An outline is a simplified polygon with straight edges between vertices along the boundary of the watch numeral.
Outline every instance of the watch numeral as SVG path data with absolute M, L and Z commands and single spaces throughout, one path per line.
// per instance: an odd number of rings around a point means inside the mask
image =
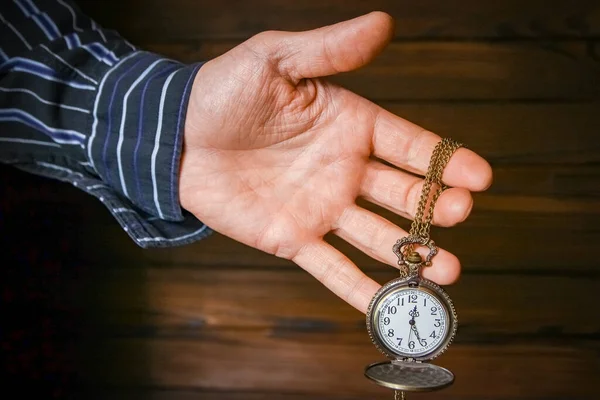
M 384 325 L 389 325 L 390 323 L 390 319 L 389 317 L 385 317 L 384 320 Z
M 396 306 L 388 306 L 388 314 L 396 314 L 397 312 L 397 310 Z
M 435 319 L 436 323 L 435 322 L 434 327 L 440 327 L 441 325 L 441 319 Z
M 408 302 L 411 303 L 412 303 L 416 304 L 417 302 L 417 295 L 413 294 L 414 295 L 410 295 L 409 298 Z
M 436 334 L 434 330 L 429 336 L 430 337 L 435 339 L 436 338 Z
M 394 335 L 394 329 L 389 329 L 387 334 L 388 336 L 389 337 L 393 337 Z
M 398 346 L 402 346 L 401 345 L 403 338 L 396 338 L 397 341 L 398 339 Z
M 437 307 L 431 307 L 431 315 L 437 315 Z
M 422 339 L 420 342 L 421 346 L 426 347 L 427 345 L 427 343 L 425 339 Z
M 409 347 L 410 349 L 414 349 L 415 347 L 415 343 L 414 341 L 410 341 L 409 343 Z
M 404 298 L 400 298 L 399 296 L 397 305 L 400 306 L 404 306 Z
M 427 298 L 424 298 L 424 307 L 426 307 L 427 303 Z

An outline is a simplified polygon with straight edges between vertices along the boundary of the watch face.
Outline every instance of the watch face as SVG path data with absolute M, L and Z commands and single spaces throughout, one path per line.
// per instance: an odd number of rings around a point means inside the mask
M 418 360 L 431 359 L 443 352 L 454 334 L 455 326 L 455 315 L 453 307 L 447 295 L 435 284 L 423 281 L 418 285 L 410 285 L 406 282 L 399 282 L 395 285 L 387 285 L 376 295 L 369 314 L 369 329 L 376 345 L 388 355 L 404 358 L 413 358 Z

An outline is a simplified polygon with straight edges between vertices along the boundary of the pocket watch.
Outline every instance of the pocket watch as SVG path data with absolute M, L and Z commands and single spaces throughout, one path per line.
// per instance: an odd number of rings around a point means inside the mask
M 441 181 L 442 172 L 453 153 L 462 145 L 446 137 L 434 149 L 426 176 L 420 201 L 409 235 L 398 240 L 392 249 L 398 258 L 400 277 L 392 280 L 381 287 L 371 301 L 366 316 L 367 331 L 375 347 L 389 359 L 366 366 L 365 376 L 380 385 L 395 390 L 395 399 L 404 398 L 404 391 L 429 391 L 441 389 L 454 383 L 454 374 L 445 368 L 428 363 L 446 351 L 455 337 L 458 323 L 456 311 L 448 294 L 439 286 L 433 282 L 422 277 L 421 270 L 431 265 L 433 257 L 439 252 L 435 243 L 429 236 L 429 233 L 435 202 L 445 188 Z M 428 255 L 424 258 L 416 250 L 417 246 L 428 248 Z M 436 185 L 436 190 L 431 193 Z

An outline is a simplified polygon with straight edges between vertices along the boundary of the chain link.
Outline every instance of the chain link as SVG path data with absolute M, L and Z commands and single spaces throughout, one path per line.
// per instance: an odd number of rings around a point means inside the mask
M 409 235 L 429 239 L 430 228 L 435 204 L 441 194 L 447 187 L 442 181 L 442 177 L 444 169 L 454 152 L 463 145 L 449 138 L 444 138 L 435 147 L 432 154 L 427 172 L 425 176 L 423 188 L 415 217 L 411 225 Z M 406 247 L 406 255 L 413 251 L 413 244 Z M 435 190 L 432 196 L 431 191 Z
M 442 193 L 448 187 L 442 183 L 443 170 L 456 150 L 464 145 L 449 138 L 445 138 L 437 144 L 433 151 L 425 178 L 423 187 L 420 199 L 415 216 L 410 228 L 409 235 L 429 239 L 429 235 L 433 214 L 435 204 Z M 405 391 L 394 390 L 394 400 L 406 400 Z M 401 277 L 406 277 L 410 273 L 405 263 L 400 269 L 400 273 Z M 407 245 L 405 249 L 405 255 L 410 254 L 413 250 L 414 245 Z M 432 195 L 432 189 L 435 190 Z

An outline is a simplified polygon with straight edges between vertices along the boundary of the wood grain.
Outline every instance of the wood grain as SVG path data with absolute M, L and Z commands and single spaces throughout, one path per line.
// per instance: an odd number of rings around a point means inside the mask
M 512 211 L 505 213 L 475 213 L 468 222 L 450 229 L 434 228 L 433 234 L 438 244 L 458 256 L 466 273 L 473 271 L 519 272 L 531 274 L 558 274 L 567 276 L 572 273 L 593 277 L 597 276 L 599 265 L 589 254 L 600 238 L 597 228 L 599 214 L 546 213 L 547 214 Z M 72 239 L 83 254 L 95 254 L 88 260 L 95 265 L 118 262 L 124 268 L 140 262 L 147 262 L 157 265 L 163 264 L 229 267 L 238 266 L 255 269 L 270 268 L 297 268 L 292 262 L 272 256 L 218 234 L 198 242 L 182 247 L 142 250 L 133 243 L 105 209 L 93 199 L 81 199 L 79 211 L 54 212 L 52 216 L 73 221 L 87 220 L 85 229 L 72 224 Z M 335 236 L 329 235 L 325 238 L 364 270 L 377 270 L 390 268 L 369 257 Z M 382 210 L 383 215 L 408 230 L 408 221 Z M 29 206 L 40 207 L 38 202 Z
M 452 400 L 597 399 L 600 364 L 600 331 L 596 295 L 600 290 L 600 265 L 593 254 L 600 240 L 600 154 L 598 106 L 600 102 L 600 2 L 593 0 L 523 1 L 349 0 L 247 1 L 169 0 L 78 0 L 82 8 L 107 27 L 115 28 L 141 48 L 187 62 L 216 58 L 258 32 L 272 29 L 298 31 L 330 24 L 376 10 L 388 11 L 397 21 L 393 42 L 369 67 L 330 79 L 427 129 L 462 141 L 493 163 L 495 182 L 488 192 L 476 195 L 472 217 L 453 229 L 433 229 L 435 241 L 458 255 L 464 266 L 460 282 L 446 288 L 456 303 L 460 324 L 456 342 L 436 363 L 449 368 L 458 376 L 455 385 L 447 390 L 413 397 Z M 369 342 L 362 316 L 297 266 L 217 234 L 190 246 L 145 251 L 135 246 L 100 202 L 71 186 L 1 168 L 4 212 L 0 221 L 9 230 L 0 260 L 4 295 L 11 298 L 12 313 L 45 328 L 26 333 L 33 342 L 53 342 L 76 344 L 81 395 L 72 398 L 148 400 L 325 400 L 391 399 L 391 394 L 362 377 L 364 365 L 384 359 Z M 370 276 L 381 283 L 396 276 L 395 270 L 373 260 L 331 234 L 325 238 L 356 262 Z M 406 228 L 409 222 L 359 199 L 361 205 Z M 39 304 L 26 303 L 32 293 L 39 297 Z
M 195 340 L 159 339 L 116 339 L 91 343 L 93 350 L 86 362 L 85 376 L 94 383 L 115 386 L 151 385 L 158 387 L 179 387 L 244 391 L 272 391 L 311 394 L 389 396 L 389 392 L 378 387 L 362 376 L 365 365 L 384 359 L 370 344 L 364 342 L 364 334 L 330 334 L 311 335 L 301 340 L 271 336 L 268 331 L 221 330 L 217 333 Z M 522 398 L 530 398 L 584 396 L 594 392 L 596 383 L 586 375 L 598 370 L 598 345 L 541 345 L 534 342 L 504 346 L 455 344 L 437 363 L 453 371 L 458 379 L 451 388 L 426 398 L 443 398 L 447 396 L 481 397 L 483 381 L 498 395 L 509 397 L 517 391 Z
M 354 394 L 348 395 L 332 393 L 322 394 L 288 393 L 282 390 L 261 392 L 253 391 L 207 390 L 194 390 L 154 388 L 131 388 L 127 389 L 100 390 L 95 389 L 91 392 L 85 392 L 80 398 L 92 399 L 131 400 L 196 400 L 200 398 L 204 400 L 328 400 L 332 399 L 341 400 L 364 400 L 364 394 Z M 527 394 L 527 388 L 518 388 L 519 393 L 515 394 L 497 393 L 488 386 L 485 391 L 485 399 L 492 400 L 523 399 L 548 399 L 547 396 L 532 397 Z M 423 399 L 436 399 L 442 397 L 446 400 L 480 399 L 481 395 L 477 394 L 466 396 L 453 393 L 442 392 L 440 393 L 411 395 L 411 399 L 415 397 Z M 593 399 L 588 394 L 575 395 L 571 392 L 567 397 L 571 400 Z M 389 392 L 385 392 L 374 398 L 387 400 L 391 398 Z
M 595 166 L 586 164 L 600 161 L 600 144 L 596 138 L 596 132 L 600 131 L 600 121 L 597 117 L 599 105 L 595 103 L 485 103 L 422 103 L 418 104 L 383 102 L 381 106 L 395 114 L 442 136 L 449 136 L 462 141 L 493 164 L 496 180 L 490 191 L 530 194 L 541 185 L 549 189 L 538 194 L 564 196 L 585 194 L 590 196 L 598 193 L 599 181 L 589 182 L 588 179 L 599 178 Z M 567 172 L 562 164 L 573 164 L 583 167 Z M 519 172 L 505 178 L 507 166 L 512 171 L 519 167 Z M 524 165 L 540 165 L 539 169 L 525 169 Z M 528 182 L 528 186 L 522 186 L 519 182 Z M 522 180 L 517 177 L 525 174 Z M 540 179 L 543 172 L 544 178 Z
M 539 216 L 539 221 L 548 226 L 537 228 L 517 227 L 510 223 L 521 219 L 520 224 L 536 218 L 523 213 L 521 218 L 516 214 L 499 214 L 487 220 L 490 224 L 485 228 L 479 228 L 467 224 L 449 229 L 436 229 L 433 234 L 438 244 L 458 256 L 466 272 L 473 271 L 484 271 L 536 273 L 548 272 L 566 275 L 570 273 L 588 273 L 597 274 L 599 265 L 591 256 L 586 256 L 600 239 L 594 227 L 580 230 L 577 226 L 582 226 L 589 220 L 587 216 L 559 215 Z M 241 265 L 248 267 L 295 267 L 291 262 L 268 255 L 219 235 L 215 235 L 203 241 L 177 249 L 151 250 L 141 255 L 151 262 L 162 263 L 205 265 L 218 265 L 222 266 Z M 327 240 L 363 269 L 384 269 L 388 267 L 372 259 L 336 237 L 326 236 Z M 564 229 L 552 225 L 553 221 L 562 221 L 564 225 L 572 224 Z M 403 227 L 407 228 L 407 222 L 402 222 Z
M 116 268 L 104 268 L 91 277 L 84 296 L 89 333 L 81 344 L 84 377 L 89 384 L 131 387 L 188 388 L 260 393 L 281 392 L 332 396 L 385 395 L 385 392 L 361 377 L 363 366 L 381 359 L 370 343 L 364 329 L 364 317 L 318 285 L 311 277 L 300 271 L 268 271 L 173 269 L 142 269 L 136 274 Z M 436 362 L 451 369 L 459 379 L 450 390 L 435 394 L 436 398 L 476 397 L 481 389 L 475 382 L 494 382 L 494 396 L 510 396 L 519 387 L 519 398 L 542 398 L 546 396 L 583 396 L 593 391 L 594 383 L 586 378 L 586 373 L 599 370 L 599 322 L 592 317 L 596 306 L 585 300 L 599 289 L 599 282 L 587 279 L 539 278 L 514 275 L 469 277 L 450 289 L 459 311 L 460 327 L 457 342 Z M 392 274 L 377 274 L 380 280 L 391 278 Z
M 570 197 L 562 193 L 563 187 L 553 181 L 558 176 L 580 176 L 579 181 L 587 181 L 583 171 L 590 171 L 589 185 L 596 181 L 598 176 L 591 166 L 558 168 L 541 167 L 520 167 L 500 168 L 503 174 L 498 191 L 507 191 L 512 194 L 493 193 L 476 196 L 474 213 L 467 221 L 453 228 L 434 228 L 433 234 L 438 244 L 457 255 L 463 264 L 465 274 L 474 271 L 518 272 L 540 274 L 545 273 L 560 274 L 580 273 L 596 277 L 600 265 L 588 254 L 600 239 L 600 233 L 597 228 L 600 223 L 600 205 L 593 195 L 584 197 L 577 191 L 585 189 L 572 185 L 576 190 Z M 118 263 L 124 268 L 142 261 L 159 266 L 164 264 L 226 267 L 239 266 L 256 269 L 277 267 L 297 268 L 293 263 L 264 253 L 218 234 L 199 242 L 186 246 L 162 249 L 142 250 L 132 242 L 101 203 L 75 188 L 17 172 L 12 191 L 18 200 L 13 207 L 21 212 L 8 219 L 17 227 L 28 209 L 45 209 L 49 217 L 71 222 L 69 232 L 82 255 L 92 254 L 88 261 L 95 264 Z M 369 270 L 389 269 L 336 237 L 330 235 L 326 238 L 362 268 Z M 362 205 L 408 230 L 409 221 L 379 207 L 361 201 Z M 529 191 L 545 194 L 525 196 L 517 193 Z M 22 240 L 26 242 L 29 232 L 22 231 Z M 87 221 L 83 227 L 75 221 Z
M 86 308 L 91 335 L 98 339 L 110 337 L 133 337 L 187 339 L 200 339 L 211 332 L 221 329 L 245 331 L 256 329 L 269 331 L 272 337 L 282 336 L 299 339 L 306 334 L 340 334 L 338 340 L 346 341 L 344 332 L 356 331 L 366 335 L 363 315 L 327 290 L 314 278 L 299 268 L 288 270 L 279 269 L 256 271 L 239 268 L 179 268 L 171 266 L 128 269 L 104 266 L 91 272 L 86 285 L 79 288 L 84 292 L 79 299 Z M 492 343 L 496 345 L 507 345 L 534 338 L 538 343 L 555 340 L 566 342 L 588 338 L 596 340 L 600 339 L 600 320 L 590 317 L 596 313 L 595 304 L 585 301 L 592 294 L 600 290 L 600 280 L 575 276 L 571 278 L 534 276 L 485 274 L 464 276 L 458 284 L 446 287 L 459 312 L 460 334 L 456 341 L 463 344 Z M 387 271 L 370 272 L 373 279 L 382 284 L 398 276 L 391 267 Z
M 376 101 L 409 100 L 548 100 L 597 100 L 600 96 L 600 65 L 593 46 L 584 43 L 571 41 L 545 43 L 483 42 L 403 42 L 393 43 L 372 63 L 357 71 L 335 76 L 331 80 L 363 96 Z M 225 53 L 240 42 L 229 41 L 161 44 L 151 41 L 140 44 L 143 48 L 187 63 L 211 59 Z
M 385 11 L 396 19 L 395 37 L 399 39 L 466 38 L 471 39 L 558 38 L 573 37 L 577 38 L 596 37 L 600 34 L 600 6 L 594 0 L 554 1 L 550 7 L 546 1 L 536 0 L 524 2 L 516 0 L 503 0 L 492 2 L 483 2 L 475 0 L 464 0 L 460 2 L 443 2 L 432 0 L 413 1 L 403 0 L 394 1 L 374 0 L 367 2 L 355 0 L 302 0 L 284 3 L 274 0 L 267 0 L 214 2 L 206 0 L 133 0 L 125 1 L 111 0 L 99 2 L 94 0 L 79 0 L 84 9 L 96 19 L 135 41 L 156 38 L 166 41 L 220 39 L 242 39 L 265 30 L 305 30 L 331 24 L 376 10 Z
M 109 390 L 96 388 L 91 391 L 84 391 L 78 392 L 77 398 L 84 398 L 94 400 L 99 399 L 128 400 L 217 400 L 305 400 L 328 400 L 334 398 L 338 400 L 357 400 L 363 398 L 358 396 L 349 396 L 332 394 L 322 395 L 312 395 L 293 393 L 286 393 L 282 391 L 265 392 L 247 391 L 214 390 L 192 389 L 172 389 L 166 390 L 163 388 L 134 388 L 116 389 Z

